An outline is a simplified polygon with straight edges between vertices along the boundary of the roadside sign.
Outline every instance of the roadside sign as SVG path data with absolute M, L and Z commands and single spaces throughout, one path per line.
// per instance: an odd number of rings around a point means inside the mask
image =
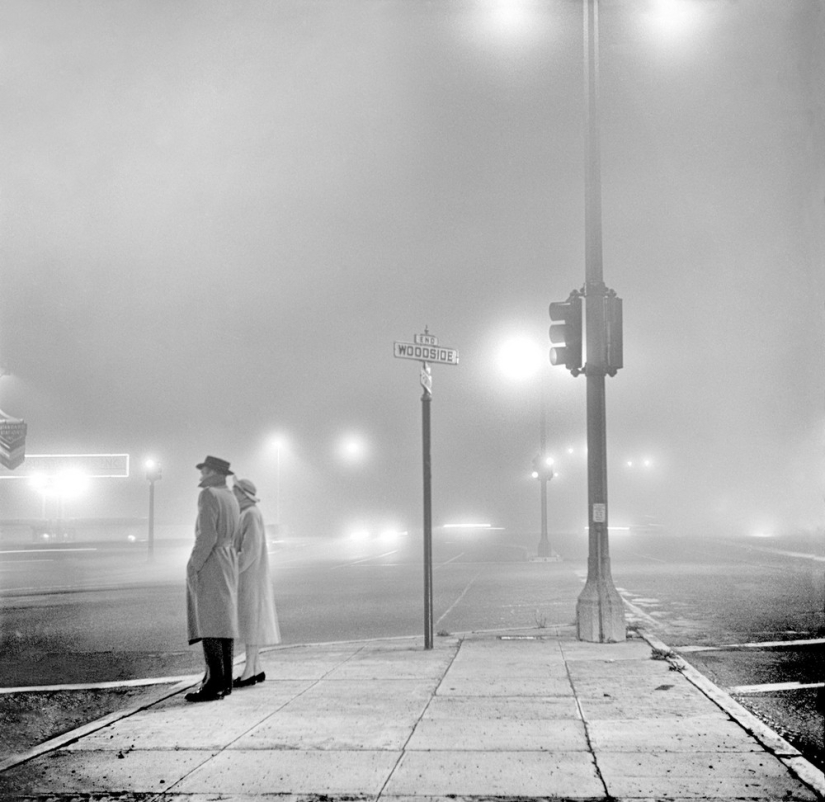
M 20 466 L 25 460 L 25 443 L 27 431 L 27 425 L 24 421 L 7 417 L 0 411 L 0 465 L 9 470 L 13 470 Z
M 130 474 L 129 469 L 129 454 L 28 454 L 23 464 L 15 472 L 0 467 L 0 479 L 16 479 L 38 477 L 54 477 L 66 474 L 77 474 L 92 478 L 128 478 Z
M 457 365 L 459 361 L 458 351 L 454 349 L 439 347 L 437 338 L 429 333 L 425 326 L 425 333 L 414 335 L 414 342 L 394 342 L 394 357 L 413 360 L 421 362 L 420 381 L 424 391 L 421 397 L 422 411 L 423 494 L 424 525 L 423 529 L 424 561 L 424 649 L 428 650 L 433 648 L 433 597 L 432 518 L 430 420 L 430 410 L 432 398 L 432 373 L 430 363 L 436 363 Z
M 456 365 L 459 361 L 459 355 L 457 350 L 433 345 L 423 345 L 415 343 L 394 342 L 394 356 L 397 358 L 402 358 L 435 363 Z

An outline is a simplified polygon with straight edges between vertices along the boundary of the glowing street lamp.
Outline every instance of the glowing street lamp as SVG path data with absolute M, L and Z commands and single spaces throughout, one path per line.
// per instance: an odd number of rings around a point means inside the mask
M 337 452 L 340 459 L 351 465 L 356 465 L 364 462 L 367 456 L 368 450 L 366 440 L 361 436 L 357 434 L 348 434 L 341 438 L 338 443 Z

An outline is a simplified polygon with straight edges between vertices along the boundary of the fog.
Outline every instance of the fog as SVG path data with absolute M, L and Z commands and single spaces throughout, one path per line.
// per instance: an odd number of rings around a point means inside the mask
M 0 5 L 0 366 L 0 409 L 28 423 L 28 454 L 129 453 L 131 478 L 97 480 L 83 497 L 65 502 L 65 516 L 146 516 L 148 491 L 141 464 L 151 456 L 164 466 L 156 491 L 156 516 L 168 524 L 194 521 L 199 461 L 212 453 L 258 485 L 264 516 L 302 535 L 338 534 L 360 521 L 415 530 L 421 527 L 421 393 L 418 362 L 393 358 L 392 345 L 427 330 L 460 354 L 459 366 L 432 365 L 433 523 L 483 521 L 513 531 L 539 531 L 538 487 L 528 474 L 539 445 L 541 383 L 546 401 L 547 439 L 559 474 L 549 485 L 551 529 L 577 529 L 586 521 L 585 381 L 544 360 L 538 377 L 515 383 L 497 369 L 496 351 L 511 335 L 527 336 L 547 352 L 548 305 L 584 284 L 582 8 L 575 0 L 388 0 L 251 2 L 8 0 Z M 601 94 L 604 279 L 624 300 L 624 369 L 606 381 L 610 523 L 622 526 L 649 514 L 682 534 L 773 532 L 822 526 L 825 437 L 825 12 L 818 0 L 672 0 L 670 18 L 654 0 L 601 0 Z M 42 499 L 22 480 L 0 480 L 0 519 L 38 517 Z

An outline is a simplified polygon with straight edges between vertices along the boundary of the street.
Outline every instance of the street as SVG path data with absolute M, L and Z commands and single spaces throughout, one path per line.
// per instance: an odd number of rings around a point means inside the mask
M 825 598 L 825 565 L 819 544 L 811 539 L 774 541 L 681 541 L 665 536 L 632 536 L 621 532 L 611 540 L 613 577 L 627 605 L 627 621 L 662 640 L 822 766 L 821 717 L 814 710 L 815 685 L 825 679 L 822 660 Z M 200 649 L 186 646 L 183 570 L 188 551 L 186 543 L 158 543 L 152 564 L 141 544 L 131 547 L 83 544 L 56 550 L 6 549 L 2 556 L 3 655 L 0 659 L 0 684 L 5 687 L 91 682 L 197 673 L 201 668 Z M 394 542 L 308 542 L 272 546 L 271 559 L 284 643 L 292 644 L 417 635 L 423 632 L 421 540 L 411 537 Z M 586 541 L 569 535 L 553 537 L 553 547 L 565 560 L 559 563 L 525 560 L 534 539 L 501 537 L 482 543 L 468 539 L 439 540 L 434 547 L 434 633 L 515 628 L 534 630 L 575 621 L 576 599 L 586 576 Z

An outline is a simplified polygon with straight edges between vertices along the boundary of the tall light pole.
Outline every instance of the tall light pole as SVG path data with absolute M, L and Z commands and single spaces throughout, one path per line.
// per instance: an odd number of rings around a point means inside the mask
M 611 574 L 608 540 L 605 377 L 609 371 L 615 373 L 616 356 L 608 353 L 610 345 L 607 327 L 609 310 L 615 306 L 615 293 L 608 291 L 603 280 L 602 241 L 601 174 L 598 104 L 598 0 L 584 0 L 585 93 L 586 97 L 585 242 L 586 354 L 588 473 L 588 514 L 589 544 L 587 581 L 577 603 L 577 631 L 579 639 L 594 642 L 613 642 L 626 640 L 626 627 L 622 600 L 615 587 Z M 621 345 L 617 361 L 621 362 Z M 619 333 L 621 324 L 619 311 Z
M 145 464 L 146 478 L 149 482 L 149 504 L 148 527 L 148 558 L 150 562 L 154 562 L 154 500 L 155 482 L 163 477 L 160 465 L 152 460 L 147 460 Z
M 267 449 L 275 449 L 275 498 L 274 502 L 275 508 L 274 527 L 278 537 L 282 535 L 281 515 L 282 517 L 282 483 L 281 479 L 282 465 L 282 452 L 286 452 L 288 456 L 290 444 L 288 435 L 279 432 L 272 435 L 267 442 Z
M 279 439 L 276 443 L 276 494 L 275 505 L 276 509 L 275 522 L 277 528 L 276 531 L 280 532 L 281 506 L 281 483 L 280 479 L 281 465 L 281 443 Z
M 515 337 L 504 343 L 498 352 L 498 361 L 500 369 L 508 378 L 519 381 L 536 377 L 539 383 L 539 402 L 540 406 L 539 427 L 539 452 L 532 476 L 540 482 L 540 518 L 541 526 L 537 554 L 539 558 L 547 559 L 554 555 L 550 545 L 548 533 L 547 498 L 547 482 L 552 475 L 547 453 L 547 421 L 546 410 L 547 402 L 545 378 L 541 369 L 544 363 L 541 351 L 537 344 L 527 337 Z

